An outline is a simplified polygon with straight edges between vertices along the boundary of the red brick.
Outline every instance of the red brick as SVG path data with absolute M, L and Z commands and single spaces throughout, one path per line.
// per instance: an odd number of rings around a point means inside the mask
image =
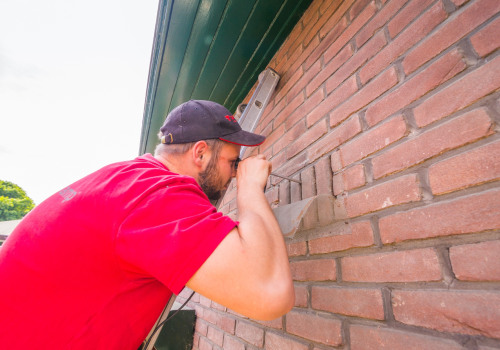
M 206 336 L 208 331 L 208 324 L 204 321 L 202 321 L 199 317 L 196 321 L 195 327 L 195 331 L 201 335 Z
M 256 153 L 251 152 L 253 153 L 251 154 L 258 154 L 262 153 L 266 158 L 267 159 L 271 159 L 273 156 L 272 149 L 263 150 L 258 147 L 254 147 L 259 149 L 258 150 Z
M 310 167 L 305 169 L 305 170 L 301 172 L 301 176 L 302 199 L 313 197 L 316 195 L 316 184 L 315 180 L 314 167 Z
M 280 114 L 284 107 L 287 105 L 285 100 L 282 100 L 278 103 L 273 106 L 273 100 L 271 100 L 265 110 L 262 116 L 260 121 L 255 130 L 256 132 L 260 133 L 265 128 L 269 126 L 273 127 L 273 124 L 277 127 L 280 125 L 272 123 L 276 118 L 278 114 Z
M 465 349 L 461 345 L 451 340 L 438 338 L 420 334 L 380 327 L 375 327 L 359 325 L 351 325 L 350 330 L 351 350 L 392 350 L 396 349 L 415 350 L 429 349 L 436 350 L 460 350 Z
M 329 2 L 329 6 L 318 22 L 314 27 L 307 35 L 304 40 L 304 42 L 307 46 L 310 40 L 311 41 L 313 37 L 317 37 L 321 40 L 321 44 L 316 47 L 305 62 L 305 68 L 309 67 L 314 62 L 320 59 L 320 57 L 329 46 L 336 43 L 339 35 L 347 26 L 346 17 L 342 18 L 348 8 L 355 0 L 348 0 L 350 1 L 336 2 Z
M 324 0 L 322 0 L 322 3 L 320 7 L 319 6 L 320 14 L 321 15 L 326 15 L 331 16 L 335 9 L 334 10 L 330 10 L 330 6 L 334 6 L 332 5 L 335 4 L 335 8 L 337 8 L 339 4 L 338 3 L 342 3 L 344 2 L 339 2 L 338 1 L 336 5 L 335 2 L 328 1 Z M 347 2 L 349 3 L 346 9 L 353 4 L 353 0 L 349 0 L 345 2 Z M 342 10 L 345 11 L 347 10 Z M 327 12 L 328 10 L 328 14 Z
M 234 210 L 237 210 L 237 205 L 236 201 L 233 201 L 229 203 L 229 210 L 230 212 Z
M 462 5 L 470 0 L 450 0 L 457 6 L 458 6 Z
M 352 141 L 348 143 L 340 148 L 343 166 L 347 166 L 372 154 L 386 147 L 407 135 L 407 127 L 403 117 L 400 115 L 375 128 L 365 132 Z
M 372 160 L 374 177 L 377 178 L 412 167 L 442 153 L 462 146 L 491 134 L 492 122 L 487 113 L 485 108 L 479 108 L 425 132 L 391 149 L 376 157 Z
M 286 317 L 286 328 L 288 332 L 313 341 L 332 346 L 337 346 L 342 343 L 341 326 L 341 321 L 337 319 L 327 318 L 312 314 L 302 312 L 290 311 Z
M 495 348 L 487 346 L 481 346 L 481 344 L 478 348 L 478 350 L 496 350 Z M 469 0 L 465 0 L 467 1 Z
M 192 293 L 194 291 L 186 287 L 177 295 L 178 300 L 183 299 L 184 302 Z M 193 302 L 196 298 L 197 297 L 199 301 L 200 297 L 200 295 L 199 294 L 195 294 L 192 299 Z
M 475 244 L 462 245 L 453 247 L 450 248 L 450 258 L 454 274 L 459 280 L 472 281 L 500 281 L 500 241 L 488 241 Z
M 264 337 L 264 331 L 263 329 L 250 324 L 246 322 L 238 321 L 236 327 L 236 336 L 255 346 L 259 347 L 263 347 Z
M 299 55 L 294 55 L 290 57 L 290 61 L 292 64 L 288 70 L 294 71 L 300 67 L 298 66 L 303 66 L 306 71 L 311 69 L 311 66 L 316 62 L 310 62 L 313 64 L 306 64 L 305 61 L 307 62 L 312 53 L 317 47 L 320 43 L 320 39 L 316 35 L 311 42 L 305 48 Z
M 287 246 L 288 256 L 291 257 L 299 256 L 304 255 L 307 253 L 307 249 L 306 242 L 299 242 L 295 243 L 288 243 Z
M 325 61 L 327 62 L 339 52 L 341 48 L 349 42 L 354 36 L 368 21 L 373 15 L 376 11 L 376 6 L 373 0 L 363 11 L 360 15 L 353 19 L 346 29 L 342 33 L 332 44 L 325 52 L 324 55 Z
M 335 151 L 337 152 L 332 153 L 331 158 L 331 162 L 332 170 L 335 172 L 340 171 L 342 168 L 342 164 L 340 155 L 340 151 Z
M 211 341 L 217 345 L 222 346 L 223 344 L 224 333 L 221 331 L 212 327 L 208 327 L 207 338 Z
M 289 67 L 285 67 L 285 71 L 295 72 L 302 65 L 306 71 L 310 69 L 312 64 L 316 63 L 314 62 L 308 65 L 303 62 L 307 61 L 311 54 L 316 48 L 320 42 L 319 37 L 315 36 L 306 48 L 298 47 L 302 48 L 293 53 L 287 63 L 288 63 Z
M 295 261 L 290 263 L 293 280 L 298 281 L 332 281 L 336 280 L 336 264 L 334 259 L 322 259 L 318 260 L 313 260 Z
M 304 97 L 303 94 L 299 94 L 293 98 L 292 101 L 288 101 L 285 105 L 283 109 L 278 113 L 276 115 L 273 119 L 273 123 L 275 128 L 276 128 L 283 122 L 296 110 L 301 106 L 304 101 Z
M 273 68 L 276 72 L 282 71 L 284 66 L 288 63 L 288 50 L 293 43 L 297 36 L 302 30 L 301 26 L 295 26 L 292 31 L 278 51 L 269 63 L 269 67 Z
M 291 114 L 285 121 L 286 129 L 290 129 L 296 122 L 303 119 L 304 115 L 309 114 L 324 98 L 324 93 L 322 89 L 318 90 L 311 96 L 301 105 L 294 111 Z M 303 94 L 298 94 L 301 95 Z
M 334 126 L 346 119 L 352 114 L 360 110 L 398 83 L 398 78 L 394 67 L 391 67 L 376 78 L 364 87 L 356 94 L 333 111 L 330 115 L 330 125 Z
M 278 98 L 279 91 L 281 91 L 286 84 L 299 69 L 294 69 L 293 71 L 290 67 L 290 62 L 288 61 L 286 66 L 281 68 L 281 70 L 277 71 L 280 76 L 280 80 L 278 81 L 276 94 L 273 94 L 273 97 L 274 103 L 279 103 L 283 100 Z
M 371 79 L 388 66 L 420 40 L 430 33 L 435 27 L 445 19 L 447 15 L 442 3 L 438 2 L 413 23 L 393 41 L 389 44 L 361 69 L 360 76 L 362 84 L 364 84 Z
M 334 186 L 334 194 L 337 195 L 343 192 L 351 190 L 365 185 L 366 181 L 363 164 L 358 164 L 348 168 L 344 171 L 335 175 L 333 180 Z
M 481 57 L 485 56 L 500 47 L 500 35 L 497 34 L 500 33 L 500 16 L 480 31 L 471 37 L 471 42 L 475 50 Z
M 307 26 L 312 20 L 314 24 L 315 22 L 319 17 L 319 8 L 322 3 L 323 2 L 317 1 L 313 1 L 312 3 L 307 9 L 302 17 L 301 22 L 302 20 L 303 26 Z
M 306 132 L 307 129 L 305 123 L 296 123 L 291 129 L 287 130 L 285 134 L 278 140 L 274 143 L 273 150 L 274 154 L 278 153 L 285 148 L 290 144 L 295 141 L 302 135 Z
M 339 18 L 342 13 L 338 12 L 339 15 L 335 14 L 330 20 L 334 26 L 326 32 L 322 30 L 319 34 L 319 36 L 321 43 L 316 49 L 315 52 L 316 55 L 305 61 L 305 65 L 306 67 L 311 64 L 311 58 L 316 57 L 317 61 L 322 60 L 317 55 L 326 51 L 331 45 L 336 46 L 338 51 L 337 43 L 342 39 L 338 38 L 347 30 L 349 25 L 349 21 L 346 16 Z M 330 56 L 327 57 L 323 55 L 322 61 L 326 64 L 334 57 Z M 337 21 L 335 23 L 332 19 Z M 345 45 L 346 43 L 342 41 Z
M 279 127 L 274 130 L 270 134 L 266 136 L 266 139 L 262 145 L 261 144 L 261 149 L 265 150 L 269 148 L 271 146 L 280 138 L 284 135 L 285 131 L 284 124 L 281 124 Z M 265 133 L 260 133 L 263 134 Z
M 266 190 L 265 195 L 268 202 L 271 206 L 272 207 L 274 207 L 278 205 L 279 201 L 279 188 L 275 186 L 274 187 L 268 188 Z
M 293 73 L 293 74 L 285 83 L 280 89 L 278 93 L 276 94 L 275 101 L 279 101 L 284 97 L 286 96 L 290 89 L 294 87 L 304 74 L 303 70 L 300 66 L 299 69 Z M 291 100 L 291 98 L 287 98 L 287 101 Z M 289 97 L 294 97 L 295 95 L 291 96 Z
M 273 154 L 271 158 L 269 160 L 271 161 L 272 165 L 272 169 L 276 169 L 278 168 L 286 162 L 286 156 L 285 152 L 273 152 Z M 281 179 L 275 178 L 272 180 L 277 180 L 281 181 Z M 273 184 L 277 184 L 278 183 L 273 181 Z
M 315 78 L 311 79 L 306 87 L 306 95 L 309 96 L 326 80 L 341 66 L 352 56 L 353 50 L 351 45 L 347 45 L 329 62 L 328 62 Z
M 345 250 L 348 249 L 358 247 L 365 247 L 373 245 L 374 243 L 373 233 L 370 222 L 366 221 L 350 224 L 346 224 L 341 227 L 333 227 L 329 233 L 331 235 L 324 237 L 310 240 L 309 243 L 310 254 L 322 254 Z
M 377 289 L 360 289 L 340 287 L 330 288 L 332 287 L 312 286 L 311 301 L 313 309 L 331 312 L 337 314 L 380 320 L 384 320 L 384 310 L 381 290 Z
M 442 275 L 437 254 L 433 249 L 427 248 L 414 250 L 382 253 L 360 256 L 346 257 L 341 260 L 342 272 L 342 277 L 344 281 L 359 282 L 409 282 L 432 281 L 441 281 Z
M 477 69 L 469 73 L 444 89 L 435 94 L 426 100 L 420 105 L 414 108 L 414 113 L 415 119 L 419 127 L 425 126 L 433 122 L 449 115 L 475 102 L 481 98 L 500 88 L 500 56 L 493 59 Z
M 236 323 L 235 319 L 228 316 L 223 315 L 217 320 L 216 324 L 219 328 L 225 332 L 230 334 L 234 334 L 235 328 L 235 323 Z
M 302 307 L 306 308 L 308 305 L 308 291 L 307 286 L 301 285 L 297 285 L 297 283 L 294 287 L 295 291 L 295 306 L 298 307 Z
M 291 51 L 293 51 L 291 48 L 300 44 L 301 40 L 298 40 L 299 36 L 302 34 L 303 30 L 301 25 L 296 25 L 298 26 L 295 26 L 290 34 L 287 38 L 285 42 L 280 49 L 280 52 L 282 52 L 282 55 L 286 57 Z
M 200 337 L 199 340 L 199 350 L 211 350 L 213 349 L 212 345 L 206 338 L 202 337 Z
M 356 44 L 358 48 L 371 38 L 376 31 L 383 27 L 392 16 L 401 9 L 408 0 L 392 0 L 378 12 L 370 21 L 356 36 Z
M 279 201 L 278 205 L 281 206 L 286 205 L 291 203 L 290 196 L 290 181 L 281 181 L 279 184 Z
M 332 173 L 330 163 L 330 157 L 323 157 L 314 165 L 315 171 L 317 191 L 318 194 L 329 194 L 333 193 L 332 190 Z
M 349 18 L 352 20 L 356 18 L 362 11 L 367 5 L 371 0 L 357 0 L 349 10 Z
M 326 82 L 326 88 L 328 93 L 335 89 L 344 81 L 350 76 L 360 67 L 378 52 L 379 52 L 382 47 L 386 45 L 386 40 L 383 32 L 381 31 L 376 35 L 362 48 L 351 58 L 336 71 Z
M 409 80 L 392 92 L 388 94 L 368 108 L 366 112 L 366 121 L 371 126 L 379 122 L 394 113 L 402 109 L 453 77 L 465 69 L 466 65 L 458 49 L 455 49 L 439 59 L 419 74 Z
M 459 333 L 473 335 L 482 335 L 492 338 L 500 338 L 500 296 L 499 292 L 477 291 L 432 291 L 428 290 L 418 291 L 399 291 L 395 290 L 392 302 L 395 319 L 406 324 L 433 329 L 443 332 Z
M 243 342 L 236 338 L 231 336 L 225 335 L 224 340 L 223 346 L 224 350 L 245 350 L 245 346 Z
M 298 342 L 290 338 L 287 338 L 277 334 L 269 332 L 266 332 L 265 339 L 265 350 L 281 350 L 285 349 L 290 350 L 309 350 L 307 343 Z
M 402 64 L 405 71 L 408 74 L 412 72 L 425 63 L 442 52 L 447 48 L 476 28 L 495 14 L 500 11 L 500 2 L 497 0 L 477 0 L 455 16 L 451 17 L 443 26 L 423 40 L 422 42 L 405 57 Z
M 387 27 L 389 31 L 390 37 L 393 38 L 398 34 L 410 23 L 424 11 L 434 0 L 421 0 L 419 1 L 411 1 L 388 23 Z
M 321 39 L 325 40 L 325 35 L 331 32 L 332 28 L 337 24 L 339 20 L 344 14 L 348 7 L 352 4 L 353 0 L 349 0 L 347 5 L 342 4 L 342 2 L 323 2 L 319 9 L 320 14 L 319 21 L 312 26 L 312 29 L 304 39 L 304 43 L 308 43 L 311 39 L 311 35 L 318 35 Z
M 333 194 L 336 195 L 342 194 L 344 192 L 343 173 L 338 173 L 333 176 Z
M 313 109 L 307 117 L 308 124 L 312 123 L 314 120 L 318 120 L 324 117 L 328 113 L 336 107 L 351 97 L 354 93 L 358 91 L 357 83 L 355 77 L 352 77 L 346 81 L 337 89 L 332 93 Z M 342 122 L 339 119 L 337 123 Z
M 435 194 L 441 194 L 460 189 L 495 180 L 500 179 L 500 140 L 496 142 L 480 147 L 435 164 L 429 168 L 429 178 L 432 191 Z
M 300 92 L 303 91 L 310 82 L 317 74 L 322 72 L 321 66 L 321 62 L 319 61 L 318 61 L 307 70 L 300 79 L 289 91 L 287 96 L 287 100 L 295 96 Z
M 228 215 L 229 211 L 229 205 L 227 204 L 223 204 L 222 207 L 219 208 L 219 211 L 224 215 Z
M 202 315 L 198 314 L 197 315 L 208 322 L 212 324 L 216 325 L 219 320 L 219 313 L 217 313 L 213 311 L 210 309 L 204 309 L 203 313 Z
M 314 126 L 309 129 L 294 142 L 286 147 L 287 160 L 293 157 L 307 148 L 311 144 L 318 139 L 328 132 L 328 128 L 326 120 L 324 120 L 319 122 Z
M 354 217 L 402 204 L 421 200 L 422 198 L 418 180 L 415 174 L 410 174 L 372 187 L 352 195 L 348 195 L 345 199 L 345 203 L 348 217 Z
M 336 127 L 320 140 L 314 144 L 307 148 L 307 159 L 312 162 L 326 154 L 330 152 L 337 147 L 350 139 L 362 131 L 361 126 L 358 115 L 356 115 Z
M 279 317 L 279 318 L 269 321 L 253 320 L 256 322 L 266 327 L 266 328 L 283 329 L 283 326 L 282 317 Z
M 285 162 L 282 166 L 275 170 L 279 174 L 283 176 L 292 176 L 298 180 L 300 180 L 298 176 L 293 176 L 291 175 L 295 173 L 309 164 L 307 161 L 306 154 L 302 153 L 292 159 Z M 293 192 L 293 184 L 301 186 L 293 181 L 291 184 L 291 192 Z
M 232 186 L 230 186 L 226 192 L 223 198 L 223 202 L 222 200 L 223 205 L 224 205 L 236 199 L 236 195 L 237 193 L 236 188 L 232 188 Z
M 453 235 L 465 234 L 497 229 L 500 227 L 500 190 L 491 190 L 479 194 L 460 198 L 450 201 L 444 202 L 391 215 L 380 219 L 379 223 L 381 239 L 384 244 L 408 240 Z
M 211 307 L 212 309 L 222 311 L 226 311 L 226 308 L 224 306 L 217 303 L 213 301 L 212 300 Z
M 200 296 L 200 304 L 204 306 L 209 307 L 211 306 L 211 300 L 201 295 Z

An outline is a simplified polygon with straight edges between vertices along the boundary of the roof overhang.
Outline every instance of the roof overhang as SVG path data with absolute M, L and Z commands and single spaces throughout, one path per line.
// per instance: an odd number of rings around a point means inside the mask
M 226 0 L 160 0 L 154 38 L 146 96 L 140 144 L 140 154 L 153 151 L 158 142 L 157 133 L 169 111 L 178 105 L 191 99 L 204 99 L 218 102 L 233 112 L 257 81 L 259 73 L 265 69 L 269 62 L 313 0 L 250 0 L 246 1 Z

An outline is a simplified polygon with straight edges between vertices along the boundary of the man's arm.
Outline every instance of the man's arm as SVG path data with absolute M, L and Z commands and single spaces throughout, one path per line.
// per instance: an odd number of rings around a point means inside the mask
M 238 167 L 237 182 L 238 189 L 237 198 L 240 225 L 228 234 L 202 266 L 188 282 L 188 287 L 218 303 L 227 307 L 241 314 L 255 319 L 268 320 L 274 319 L 286 313 L 294 306 L 294 289 L 290 271 L 287 252 L 282 233 L 264 194 L 263 189 L 270 172 L 270 164 L 263 155 L 244 160 Z

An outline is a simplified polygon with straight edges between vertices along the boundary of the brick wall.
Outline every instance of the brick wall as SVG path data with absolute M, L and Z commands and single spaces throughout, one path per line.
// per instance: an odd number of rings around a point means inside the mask
M 500 349 L 500 65 L 500 0 L 315 0 L 270 64 L 283 77 L 257 129 L 269 137 L 259 150 L 271 159 L 276 173 L 302 180 L 302 185 L 277 178 L 270 179 L 266 195 L 273 207 L 282 206 L 319 194 L 332 193 L 347 216 L 329 226 L 300 232 L 287 242 L 296 291 L 296 307 L 282 318 L 269 322 L 258 322 L 244 318 L 197 294 L 191 305 L 198 313 L 193 349 L 353 349 Z M 222 211 L 236 217 L 235 190 L 232 186 L 224 199 Z

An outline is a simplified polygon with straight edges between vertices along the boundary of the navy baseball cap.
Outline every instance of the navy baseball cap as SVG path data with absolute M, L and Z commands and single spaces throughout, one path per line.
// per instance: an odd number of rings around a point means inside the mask
M 210 139 L 217 139 L 239 145 L 246 146 L 256 146 L 262 144 L 266 137 L 242 130 L 234 116 L 223 106 L 215 102 L 204 100 L 191 100 L 182 104 L 175 108 L 168 114 L 164 123 L 160 130 L 161 134 L 161 142 L 165 144 L 179 144 L 193 142 Z

